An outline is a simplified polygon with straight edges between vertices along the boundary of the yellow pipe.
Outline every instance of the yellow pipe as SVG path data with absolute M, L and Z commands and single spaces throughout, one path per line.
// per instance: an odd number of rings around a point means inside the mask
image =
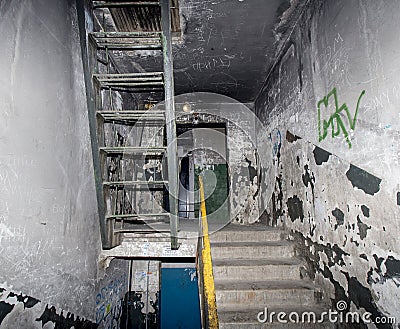
M 203 266 L 203 275 L 205 298 L 207 302 L 208 308 L 208 328 L 213 329 L 218 329 L 219 327 L 217 311 L 215 289 L 213 273 L 211 252 L 210 243 L 208 232 L 208 225 L 206 211 L 203 180 L 201 176 L 199 176 L 200 199 L 201 203 L 200 207 L 201 211 L 201 215 L 203 239 L 203 248 L 202 252 Z

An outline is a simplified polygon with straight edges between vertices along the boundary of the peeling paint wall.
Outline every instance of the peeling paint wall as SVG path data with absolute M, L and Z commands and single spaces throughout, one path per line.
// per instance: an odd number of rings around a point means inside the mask
M 95 286 L 97 271 L 97 259 L 101 249 L 97 205 L 95 197 L 94 182 L 84 83 L 75 4 L 72 0 L 50 0 L 30 1 L 3 0 L 0 4 L 0 29 L 2 33 L 2 46 L 0 50 L 0 214 L 0 283 L 4 283 L 14 291 L 20 291 L 43 302 L 79 316 L 94 320 Z
M 28 329 L 56 328 L 69 329 L 92 329 L 97 328 L 96 324 L 90 321 L 70 313 L 57 308 L 53 306 L 47 305 L 36 299 L 20 293 L 15 293 L 6 286 L 0 285 L 0 329 L 7 329 L 11 328 Z
M 326 297 L 331 299 L 334 305 L 339 300 L 346 301 L 351 310 L 372 312 L 372 319 L 383 315 L 395 317 L 400 322 L 398 302 L 400 295 L 400 247 L 398 218 L 400 218 L 399 198 L 400 156 L 399 80 L 398 75 L 400 52 L 398 35 L 400 2 L 396 1 L 378 1 L 350 0 L 326 1 L 312 0 L 301 14 L 295 29 L 287 32 L 285 45 L 277 55 L 277 61 L 256 101 L 255 112 L 266 126 L 258 132 L 259 141 L 268 135 L 267 144 L 274 157 L 268 165 L 275 175 L 261 183 L 274 186 L 273 193 L 264 200 L 268 206 L 263 218 L 269 225 L 287 227 L 299 244 L 299 253 L 305 255 L 309 265 L 309 275 L 324 287 Z M 378 328 L 391 328 L 389 324 L 380 324 Z
M 96 287 L 97 293 L 95 297 L 95 321 L 99 329 L 120 329 L 120 322 L 123 311 L 123 303 L 125 295 L 128 291 L 129 275 L 129 260 L 113 259 L 103 277 L 97 282 Z

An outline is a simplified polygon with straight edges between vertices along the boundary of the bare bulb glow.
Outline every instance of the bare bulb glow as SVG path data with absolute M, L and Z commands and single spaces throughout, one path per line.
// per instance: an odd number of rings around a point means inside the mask
M 182 108 L 183 111 L 186 112 L 190 112 L 191 110 L 191 105 L 189 103 L 185 103 Z

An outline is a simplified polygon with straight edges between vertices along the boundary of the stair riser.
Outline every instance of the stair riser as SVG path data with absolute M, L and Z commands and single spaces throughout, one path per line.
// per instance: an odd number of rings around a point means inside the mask
M 268 257 L 275 257 L 273 258 L 282 257 L 290 257 L 294 256 L 294 250 L 293 246 L 289 245 L 285 245 L 281 246 L 264 246 L 234 247 L 215 247 L 211 246 L 211 251 L 213 259 L 231 259 L 233 256 L 236 259 L 260 259 Z
M 295 280 L 300 279 L 300 270 L 298 265 L 265 265 L 261 266 L 215 266 L 213 270 L 215 280 L 219 281 L 226 280 L 235 280 L 239 282 L 243 282 L 251 280 L 255 281 L 270 280 Z
M 241 305 L 265 307 L 264 306 L 268 307 L 272 305 L 283 305 L 287 304 L 292 305 L 311 305 L 315 302 L 313 290 L 305 289 L 275 289 L 271 290 L 264 290 L 228 291 L 216 290 L 217 307 L 233 307 Z
M 219 231 L 210 235 L 211 242 L 235 242 L 258 241 L 279 241 L 285 238 L 285 233 L 278 231 L 236 231 L 232 232 L 226 231 Z
M 321 324 L 317 323 L 316 324 L 310 323 L 312 324 L 288 323 L 287 324 L 281 323 L 260 323 L 257 322 L 253 323 L 219 323 L 219 329 L 262 329 L 260 328 L 277 329 L 334 329 L 336 328 L 335 324 L 329 323 L 325 323 Z

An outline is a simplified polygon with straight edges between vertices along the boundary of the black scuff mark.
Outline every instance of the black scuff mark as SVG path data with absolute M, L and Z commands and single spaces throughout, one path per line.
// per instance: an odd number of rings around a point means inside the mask
M 361 205 L 361 209 L 364 216 L 366 217 L 370 217 L 370 209 L 365 205 Z
M 371 320 L 384 316 L 375 303 L 371 292 L 368 288 L 363 286 L 355 277 L 350 277 L 348 273 L 344 271 L 340 271 L 346 276 L 348 282 L 347 287 L 347 294 L 344 288 L 335 278 L 330 268 L 336 264 L 343 266 L 344 264 L 343 256 L 348 254 L 335 245 L 333 247 L 329 245 L 321 245 L 312 241 L 311 239 L 304 237 L 301 233 L 297 232 L 294 235 L 297 247 L 300 248 L 300 254 L 304 255 L 308 266 L 308 269 L 311 270 L 310 277 L 315 278 L 315 273 L 320 273 L 333 284 L 335 292 L 334 299 L 331 299 L 333 307 L 339 301 L 346 301 L 348 308 L 345 310 L 348 311 L 352 301 L 356 305 L 359 310 L 363 308 L 372 314 Z M 328 265 L 324 264 L 322 268 L 319 267 L 320 261 L 320 252 L 324 252 L 328 257 Z M 358 328 L 354 322 L 351 327 L 352 329 L 359 328 L 368 328 L 364 323 L 360 323 Z M 390 326 L 386 325 L 378 328 L 391 328 Z M 333 251 L 335 252 L 336 256 L 331 256 Z
M 364 191 L 366 194 L 373 195 L 380 190 L 380 184 L 382 180 L 379 178 L 358 167 L 351 164 L 349 169 L 346 173 L 346 175 L 353 187 L 356 187 Z
M 26 296 L 22 294 L 16 294 L 12 292 L 10 292 L 7 298 L 9 298 L 16 297 L 17 301 L 22 303 L 24 304 L 24 308 L 31 308 L 41 301 L 39 300 L 29 296 Z
M 383 257 L 379 257 L 375 254 L 373 255 L 377 268 L 380 268 L 382 263 L 383 263 L 384 259 Z
M 313 237 L 315 232 L 316 226 L 317 225 L 313 224 L 311 225 L 310 226 L 310 236 Z
M 9 304 L 3 301 L 1 301 L 0 304 L 0 324 L 1 324 L 5 317 L 13 310 L 14 306 L 14 305 Z
M 340 226 L 344 224 L 344 214 L 339 208 L 335 208 L 332 212 L 332 214 L 336 219 L 337 224 L 335 224 L 335 229 L 337 229 L 339 225 Z
M 300 157 L 298 156 L 297 155 L 296 160 L 299 167 L 300 165 Z
M 248 164 L 248 169 L 250 182 L 251 184 L 255 184 L 254 182 L 254 178 L 259 176 L 258 175 L 256 168 L 253 166 L 251 161 L 245 157 L 245 160 Z M 260 187 L 258 183 L 256 192 L 252 195 L 253 200 L 257 200 L 256 199 L 260 191 Z M 261 179 L 257 179 L 257 183 L 258 182 L 262 179 L 260 178 Z
M 35 321 L 42 322 L 42 326 L 49 322 L 55 323 L 54 329 L 72 329 L 70 328 L 79 329 L 93 329 L 97 328 L 97 325 L 87 320 L 82 320 L 78 317 L 75 319 L 74 315 L 68 312 L 65 316 L 62 310 L 60 314 L 58 314 L 54 306 L 50 307 L 46 305 L 45 309 L 41 316 Z
M 367 280 L 368 284 L 382 284 L 388 280 L 392 280 L 397 287 L 400 287 L 400 260 L 395 259 L 393 256 L 389 256 L 386 260 L 382 257 L 378 257 L 375 253 L 373 256 L 375 260 L 376 266 L 375 268 L 370 268 L 367 274 Z M 382 266 L 383 262 L 384 263 L 386 270 L 383 274 Z
M 276 225 L 279 217 L 283 215 L 284 215 L 283 206 L 283 200 L 282 179 L 282 175 L 278 175 L 280 176 L 276 177 L 275 187 L 274 191 L 272 195 L 272 225 Z
M 357 224 L 359 232 L 359 234 L 362 241 L 367 235 L 367 231 L 372 228 L 364 223 L 360 220 L 359 216 L 357 216 Z
M 302 138 L 298 136 L 293 134 L 289 131 L 287 129 L 286 134 L 286 139 L 289 143 L 293 143 L 297 141 L 298 140 L 302 139 Z
M 371 319 L 374 323 L 376 319 L 385 317 L 384 315 L 378 308 L 375 303 L 372 295 L 371 290 L 366 287 L 359 282 L 356 277 L 350 277 L 348 273 L 341 271 L 346 276 L 348 283 L 348 292 L 349 298 L 357 307 L 359 309 L 363 308 L 368 312 L 372 314 Z M 393 327 L 389 324 L 380 323 L 379 328 L 382 329 L 389 329 Z
M 323 165 L 321 164 L 328 161 L 331 154 L 331 153 L 317 146 L 316 145 L 313 151 L 313 152 L 316 164 L 319 165 Z
M 399 205 L 400 207 L 400 192 L 397 192 L 397 205 Z
M 297 195 L 293 195 L 295 196 L 291 197 L 287 200 L 287 204 L 289 216 L 292 222 L 294 222 L 298 217 L 303 223 L 304 218 L 303 201 L 299 199 Z
M 248 163 L 248 171 L 250 182 L 253 182 L 254 178 L 257 177 L 257 171 L 253 165 L 252 167 L 252 163 L 246 156 L 244 160 Z
M 385 276 L 391 278 L 400 278 L 400 260 L 395 259 L 393 256 L 389 256 L 385 262 L 386 272 Z
M 360 254 L 359 257 L 367 261 L 368 261 L 368 259 L 367 255 L 363 253 L 364 254 Z
M 311 188 L 312 190 L 313 198 L 314 200 L 314 191 L 315 177 L 313 173 L 310 175 L 309 169 L 308 165 L 305 165 L 304 168 L 305 172 L 306 173 L 302 174 L 302 179 L 303 183 L 307 188 L 309 184 Z

